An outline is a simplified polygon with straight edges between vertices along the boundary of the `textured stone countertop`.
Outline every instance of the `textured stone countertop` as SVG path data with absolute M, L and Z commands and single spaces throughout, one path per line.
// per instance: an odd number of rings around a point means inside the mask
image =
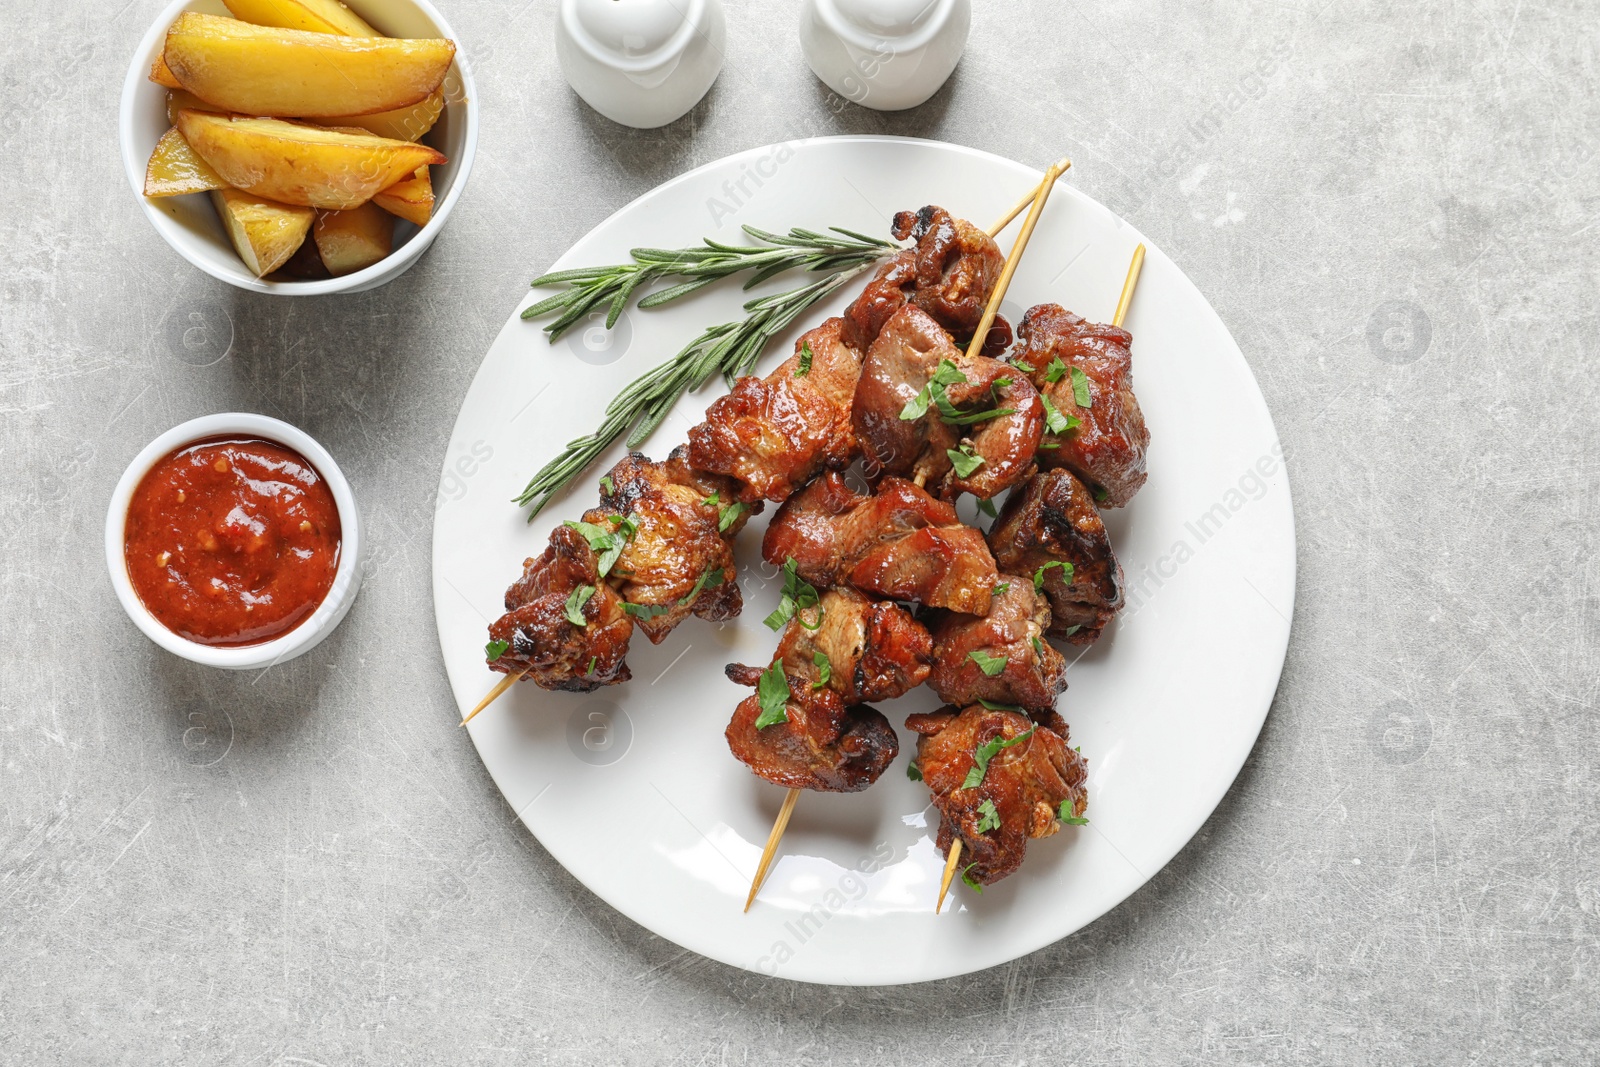
M 125 182 L 117 149 L 117 99 L 131 53 L 162 5 L 59 0 L 5 14 L 3 141 L 13 162 L 0 229 L 0 633 L 0 1060 L 6 1063 L 449 1064 L 1581 1063 L 1600 1057 L 1600 777 L 1597 525 L 1600 74 L 1594 9 L 1583 0 L 982 2 L 956 75 L 927 105 L 887 115 L 838 101 L 810 75 L 795 38 L 799 4 L 729 1 L 727 66 L 706 100 L 669 128 L 633 132 L 588 111 L 555 68 L 550 1 L 441 0 L 477 68 L 483 140 L 469 189 L 440 241 L 404 278 L 368 295 L 291 301 L 254 297 L 202 276 L 159 241 Z M 866 132 L 942 138 L 1042 166 L 1067 151 L 1075 183 L 1157 240 L 1211 299 L 1255 370 L 1289 454 L 1299 537 L 1299 598 L 1282 685 L 1252 757 L 1202 833 L 1140 892 L 1079 934 L 999 969 L 913 987 L 847 990 L 768 980 L 681 951 L 622 918 L 564 872 L 513 818 L 451 714 L 429 597 L 431 520 L 444 443 L 473 370 L 532 276 L 617 206 L 684 170 L 734 151 L 800 136 Z M 260 410 L 298 424 L 331 447 L 366 505 L 376 568 L 349 620 L 316 652 L 266 674 L 219 675 L 158 652 L 117 607 L 104 570 L 102 532 L 107 495 L 134 451 L 182 419 L 230 409 Z

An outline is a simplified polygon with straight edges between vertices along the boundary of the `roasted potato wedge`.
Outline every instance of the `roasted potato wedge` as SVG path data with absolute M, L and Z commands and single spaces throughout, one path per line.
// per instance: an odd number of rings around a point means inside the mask
M 238 19 L 259 25 L 359 37 L 384 36 L 338 0 L 224 0 L 226 7 Z
M 203 100 L 186 90 L 180 89 L 169 90 L 167 102 L 167 113 L 170 125 L 176 126 L 178 113 L 186 109 L 221 112 L 223 109 L 218 108 Z
M 372 203 L 392 214 L 413 223 L 419 227 L 425 226 L 431 217 L 435 201 L 429 168 L 425 166 L 419 168 L 415 175 L 375 194 Z
M 161 137 L 148 162 L 144 190 L 145 196 L 154 198 L 217 190 L 223 188 L 226 184 L 210 165 L 191 148 L 175 127 Z
M 181 89 L 182 85 L 166 64 L 164 56 L 158 56 L 154 62 L 149 76 L 149 80 L 170 89 Z
M 290 259 L 305 240 L 317 214 L 311 208 L 288 205 L 255 196 L 237 189 L 226 188 L 211 192 L 213 202 L 236 250 L 248 268 L 260 277 L 275 271 Z
M 420 102 L 405 108 L 359 116 L 342 116 L 320 120 L 323 125 L 357 127 L 379 136 L 400 140 L 418 141 L 434 127 L 445 108 L 445 95 L 442 87 Z
M 418 167 L 447 161 L 431 147 L 349 131 L 334 130 L 273 119 L 243 118 L 192 110 L 180 111 L 178 128 L 191 147 L 230 185 L 282 203 L 336 210 L 352 209 L 370 200 L 374 194 L 414 174 Z
M 390 254 L 393 248 L 394 219 L 391 215 L 369 202 L 351 210 L 317 212 L 313 232 L 315 243 L 323 263 L 332 276 L 340 276 L 358 271 L 379 262 Z
M 222 108 L 242 114 L 313 118 L 372 114 L 417 104 L 439 88 L 454 56 L 455 45 L 449 40 L 354 37 L 254 25 L 234 19 L 188 12 L 179 17 L 167 34 L 164 61 L 183 88 Z

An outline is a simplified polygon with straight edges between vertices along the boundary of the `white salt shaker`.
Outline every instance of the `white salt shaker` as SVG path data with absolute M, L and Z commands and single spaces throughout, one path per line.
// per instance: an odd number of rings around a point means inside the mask
M 722 0 L 560 0 L 556 33 L 557 57 L 565 77 L 581 98 L 608 119 L 636 128 L 655 128 L 671 122 L 688 112 L 706 93 L 722 68 L 726 37 Z
M 964 49 L 971 22 L 971 0 L 806 0 L 801 23 L 801 46 L 809 64 L 818 77 L 841 97 L 877 110 L 900 110 L 921 104 L 938 90 L 952 73 Z

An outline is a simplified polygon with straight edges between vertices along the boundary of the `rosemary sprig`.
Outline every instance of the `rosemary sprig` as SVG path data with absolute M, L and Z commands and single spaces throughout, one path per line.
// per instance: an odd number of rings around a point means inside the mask
M 744 232 L 761 243 L 753 246 L 734 246 L 706 239 L 703 246 L 676 250 L 641 248 L 631 250 L 632 263 L 552 272 L 535 279 L 531 287 L 570 286 L 522 311 L 522 319 L 535 319 L 559 310 L 560 314 L 543 328 L 552 342 L 602 304 L 607 307 L 606 329 L 611 329 L 635 292 L 651 281 L 672 278 L 688 279 L 639 299 L 639 308 L 653 308 L 688 295 L 724 277 L 748 271 L 753 272 L 743 287 L 747 290 L 783 272 L 801 268 L 813 272 L 835 272 L 875 261 L 898 247 L 889 242 L 833 226 L 828 234 L 795 227 L 785 236 L 744 225 Z
M 747 318 L 709 327 L 666 362 L 655 367 L 627 385 L 609 404 L 599 429 L 572 442 L 532 478 L 515 503 L 531 507 L 530 520 L 574 477 L 591 464 L 625 431 L 628 448 L 639 446 L 657 427 L 684 393 L 698 389 L 718 370 L 730 382 L 752 370 L 769 340 L 790 325 L 801 313 L 873 265 L 882 252 L 896 247 L 884 244 L 875 254 L 858 253 L 856 262 L 798 288 L 750 300 L 743 305 Z M 809 234 L 795 229 L 791 234 Z

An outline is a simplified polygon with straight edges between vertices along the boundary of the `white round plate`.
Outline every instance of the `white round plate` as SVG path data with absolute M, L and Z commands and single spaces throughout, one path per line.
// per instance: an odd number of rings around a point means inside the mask
M 1022 870 L 979 895 L 957 882 L 943 914 L 933 912 L 943 862 L 932 841 L 937 819 L 924 786 L 905 777 L 915 738 L 901 728 L 902 754 L 879 782 L 859 795 L 803 793 L 757 905 L 743 914 L 744 897 L 785 790 L 755 777 L 729 753 L 722 732 L 743 691 L 723 677 L 726 662 L 766 663 L 776 642 L 761 620 L 777 603 L 777 586 L 758 552 L 769 510 L 743 533 L 737 550 L 746 611 L 731 624 L 687 620 L 660 647 L 633 640 L 631 683 L 580 696 L 519 685 L 470 725 L 473 742 L 507 801 L 550 853 L 603 900 L 662 937 L 724 963 L 791 980 L 873 986 L 936 979 L 1002 964 L 1071 934 L 1131 895 L 1190 839 L 1224 794 L 1251 749 L 1276 690 L 1293 613 L 1295 554 L 1291 500 L 1280 445 L 1260 391 L 1229 332 L 1195 286 L 1149 241 L 1148 257 L 1130 318 L 1138 394 L 1152 434 L 1148 482 L 1129 507 L 1106 518 L 1127 578 L 1128 608 L 1100 642 L 1073 663 L 1060 708 L 1089 763 L 1089 825 L 1031 843 Z M 531 523 L 510 501 L 539 466 L 599 423 L 606 403 L 631 378 L 669 357 L 704 326 L 737 318 L 743 294 L 732 284 L 653 311 L 632 310 L 610 335 L 593 322 L 550 346 L 538 324 L 513 315 L 489 351 L 466 397 L 446 454 L 434 529 L 434 600 L 445 662 L 458 708 L 470 709 L 498 678 L 484 666 L 485 626 L 502 612 L 502 593 L 555 525 L 593 506 L 599 476 L 623 453 L 619 445 Z M 625 262 L 632 246 L 683 247 L 708 236 L 737 242 L 742 223 L 773 231 L 835 225 L 885 235 L 894 211 L 933 203 L 987 225 L 1041 178 L 1038 171 L 992 155 L 942 143 L 874 137 L 813 139 L 752 150 L 704 166 L 650 191 L 593 229 L 550 269 Z M 1004 303 L 1008 315 L 1051 300 L 1093 319 L 1110 319 L 1139 232 L 1065 183 L 1054 192 Z M 724 388 L 719 379 L 680 403 L 643 450 L 662 459 Z M 807 316 L 764 359 L 769 370 L 804 330 L 846 306 L 859 281 Z M 926 688 L 879 706 L 893 724 L 938 704 Z

